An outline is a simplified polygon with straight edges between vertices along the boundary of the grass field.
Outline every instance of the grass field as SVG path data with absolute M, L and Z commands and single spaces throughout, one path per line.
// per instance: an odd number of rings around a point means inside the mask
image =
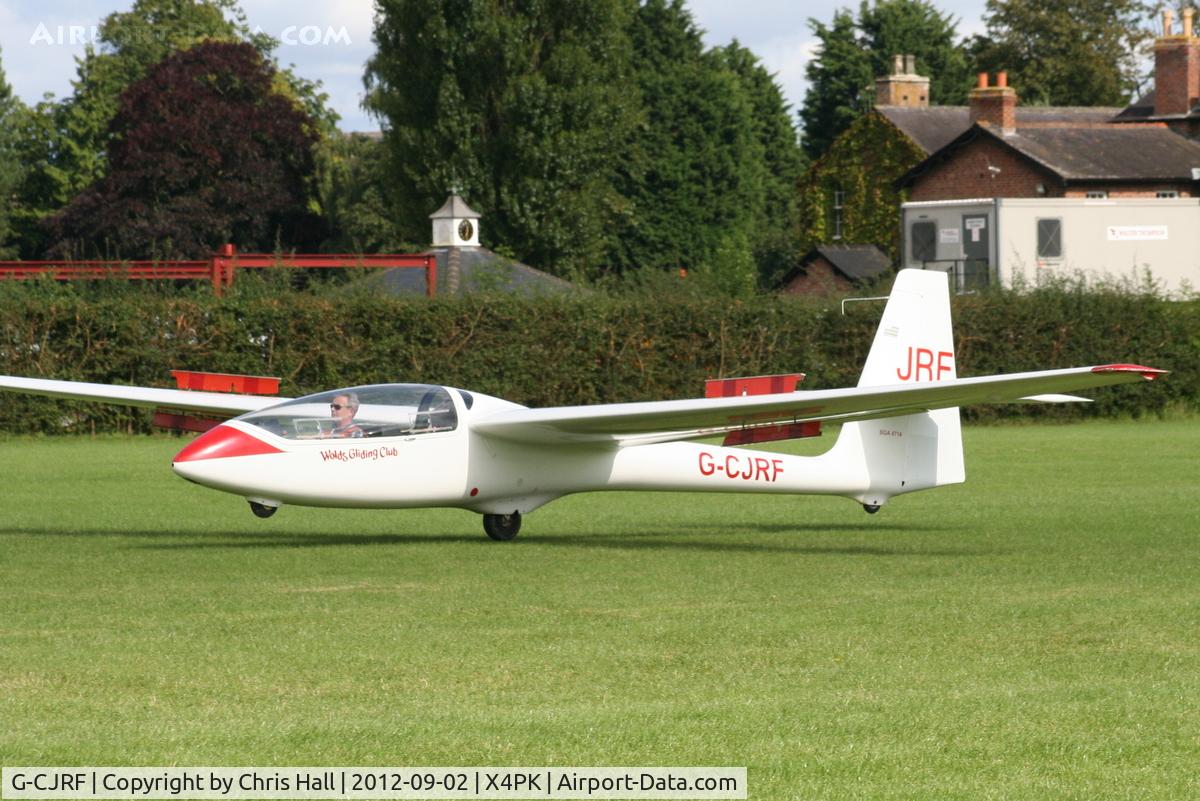
M 0 440 L 0 763 L 7 765 L 747 765 L 752 799 L 1191 799 L 1200 795 L 1200 422 L 1176 421 L 966 429 L 968 484 L 897 499 L 874 517 L 841 499 L 622 493 L 565 498 L 528 517 L 517 541 L 493 544 L 467 512 L 354 512 L 286 507 L 269 521 L 255 519 L 242 500 L 186 484 L 171 474 L 168 462 L 181 443 L 168 438 Z

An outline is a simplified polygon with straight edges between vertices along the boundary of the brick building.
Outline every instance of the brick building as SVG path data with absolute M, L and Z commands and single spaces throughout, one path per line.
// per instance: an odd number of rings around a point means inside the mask
M 1007 284 L 1059 274 L 1128 279 L 1140 285 L 1148 278 L 1169 292 L 1183 293 L 1200 285 L 1200 71 L 1200 38 L 1194 34 L 1194 12 L 1188 9 L 1177 31 L 1171 11 L 1164 12 L 1164 35 L 1155 42 L 1156 89 L 1124 109 L 1085 114 L 1064 108 L 1031 114 L 1019 107 L 1018 93 L 1000 72 L 993 85 L 985 74 L 969 96 L 968 125 L 900 177 L 894 185 L 907 199 L 902 208 L 900 264 L 954 270 L 961 289 L 997 281 Z
M 911 233 L 896 224 L 903 203 L 1004 198 L 1106 200 L 1200 198 L 1200 37 L 1196 36 L 1194 12 L 1187 9 L 1177 27 L 1172 11 L 1164 12 L 1163 35 L 1155 43 L 1155 89 L 1126 108 L 1020 107 L 1017 90 L 1000 74 L 993 85 L 984 75 L 964 107 L 930 107 L 927 78 L 918 74 L 912 57 L 895 57 L 891 74 L 876 80 L 876 105 L 837 139 L 826 154 L 812 166 L 801 188 L 807 223 L 801 233 L 806 249 L 823 244 L 871 243 L 878 246 L 902 264 L 911 263 Z
M 803 258 L 798 266 L 787 273 L 781 281 L 780 292 L 787 294 L 818 295 L 825 296 L 842 295 L 871 284 L 890 274 L 892 269 L 892 259 L 873 245 L 824 245 L 813 249 Z
M 1091 115 L 1063 109 L 1049 109 L 1041 115 L 1020 109 L 1016 89 L 1007 85 L 1005 73 L 999 73 L 994 86 L 984 73 L 969 97 L 969 125 L 930 151 L 926 159 L 901 176 L 896 185 L 913 201 L 998 197 L 1168 198 L 1200 196 L 1200 138 L 1200 38 L 1195 35 L 1193 10 L 1185 9 L 1179 32 L 1175 31 L 1172 11 L 1164 11 L 1164 34 L 1155 43 L 1155 89 L 1123 110 L 1094 109 Z
M 1200 121 L 1200 106 L 1169 121 L 1158 114 L 1144 114 L 1137 104 L 1100 122 L 1093 119 L 1038 119 L 1018 114 L 1016 92 L 1006 85 L 1001 72 L 997 86 L 988 86 L 988 76 L 980 75 L 980 86 L 971 93 L 971 125 L 901 177 L 896 184 L 914 201 L 991 197 L 1200 197 L 1200 174 L 1192 171 L 1200 166 L 1200 139 L 1188 135 Z M 1200 68 L 1200 39 L 1196 39 L 1196 65 Z
M 811 166 L 800 187 L 804 222 L 799 236 L 806 251 L 827 244 L 873 244 L 897 261 L 901 253 L 897 223 L 901 205 L 908 198 L 909 190 L 896 181 L 972 128 L 974 110 L 968 106 L 929 106 L 927 77 L 919 75 L 913 56 L 894 56 L 891 74 L 876 79 L 876 105 L 836 139 L 827 152 Z M 1013 104 L 1017 125 L 1086 125 L 1106 123 L 1122 112 L 1121 108 L 1068 107 L 1023 107 Z

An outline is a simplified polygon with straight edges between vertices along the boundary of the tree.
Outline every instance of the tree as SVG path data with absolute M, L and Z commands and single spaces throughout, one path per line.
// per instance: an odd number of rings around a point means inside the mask
M 110 123 L 117 110 L 121 93 L 157 63 L 169 55 L 205 40 L 236 41 L 252 35 L 246 29 L 226 20 L 222 12 L 236 10 L 235 0 L 136 0 L 128 12 L 113 12 L 102 21 L 98 29 L 100 48 L 89 43 L 82 57 L 77 57 L 73 95 L 63 101 L 57 110 L 56 127 L 62 132 L 55 155 L 55 168 L 62 183 L 57 192 L 60 206 L 104 174 Z M 254 41 L 263 53 L 269 52 L 271 40 L 261 37 Z
M 384 123 L 388 159 L 387 176 L 403 236 L 411 241 L 426 242 L 428 214 L 439 206 L 452 187 L 485 216 L 484 244 L 501 243 L 519 258 L 560 275 L 594 271 L 603 267 L 615 231 L 620 227 L 624 204 L 615 187 L 616 172 L 628 148 L 638 119 L 637 98 L 628 91 L 630 62 L 627 32 L 628 4 L 623 0 L 598 0 L 588 3 L 502 4 L 476 0 L 378 0 L 374 38 L 378 49 L 366 67 L 367 108 Z
M 763 160 L 762 216 L 755 226 L 756 231 L 752 246 L 758 271 L 764 285 L 771 285 L 792 267 L 798 254 L 796 244 L 796 230 L 799 223 L 797 185 L 806 167 L 805 154 L 800 148 L 791 110 L 776 80 L 761 64 L 756 56 L 735 40 L 718 51 L 726 67 L 737 76 L 750 105 L 750 122 L 761 148 Z
M 39 154 L 31 181 L 38 189 L 38 195 L 21 197 L 28 213 L 43 217 L 59 209 L 106 173 L 111 123 L 123 91 L 166 57 L 204 41 L 248 42 L 262 55 L 268 58 L 277 43 L 267 35 L 250 31 L 236 0 L 135 0 L 130 11 L 110 13 L 99 25 L 99 47 L 88 45 L 82 58 L 77 58 L 73 94 L 58 104 L 48 100 L 39 107 L 39 114 L 51 116 L 44 122 L 26 120 L 34 128 L 47 136 L 36 141 Z M 283 71 L 279 83 L 328 133 L 335 128 L 336 115 L 324 107 L 325 98 L 317 85 Z
M 318 147 L 316 163 L 316 194 L 329 236 L 320 247 L 325 252 L 375 253 L 420 250 L 428 244 L 424 239 L 405 242 L 396 221 L 397 217 L 388 200 L 384 170 L 386 155 L 383 143 L 361 133 L 327 138 Z
M 870 4 L 864 0 L 859 7 L 856 19 L 848 9 L 836 11 L 831 27 L 810 18 L 809 23 L 820 42 L 816 57 L 807 65 L 806 72 L 810 85 L 800 113 L 804 134 L 804 147 L 810 158 L 819 158 L 839 134 L 871 107 L 874 101 L 874 79 L 890 73 L 892 56 L 896 54 L 915 54 L 919 72 L 930 78 L 930 102 L 949 106 L 964 103 L 970 84 L 970 67 L 957 38 L 955 18 L 940 12 L 928 0 L 874 0 Z
M 62 176 L 54 158 L 62 137 L 56 123 L 57 105 L 49 95 L 33 106 L 19 105 L 9 113 L 5 128 L 17 163 L 20 167 L 8 212 L 13 231 L 12 247 L 16 248 L 18 257 L 25 259 L 41 258 L 45 251 L 46 232 L 42 225 L 44 218 L 65 203 L 61 198 Z
M 16 191 L 19 187 L 23 170 L 17 148 L 15 124 L 23 109 L 23 105 L 13 94 L 0 64 L 0 258 L 11 258 L 17 250 L 11 243 L 13 239 L 13 230 L 11 212 L 15 204 Z
M 109 172 L 49 222 L 60 254 L 129 257 L 201 257 L 228 240 L 245 249 L 269 249 L 301 240 L 309 220 L 306 209 L 316 135 L 313 122 L 290 98 L 277 92 L 277 75 L 252 44 L 209 41 L 169 56 L 124 92 L 109 130 Z
M 865 92 L 874 75 L 871 55 L 860 41 L 854 16 L 847 9 L 836 11 L 831 27 L 810 18 L 809 24 L 820 43 L 813 58 L 806 67 L 806 77 L 809 84 L 799 116 L 802 124 L 804 150 L 811 159 L 819 158 L 842 131 L 849 127 L 869 106 Z
M 919 72 L 930 78 L 929 103 L 937 105 L 964 105 L 972 82 L 972 70 L 957 33 L 957 20 L 949 14 L 943 14 L 927 0 L 876 0 L 870 5 L 864 0 L 859 8 L 858 25 L 869 54 L 874 78 L 891 72 L 891 57 L 896 54 L 915 54 Z
M 682 0 L 512 5 L 473 0 L 383 0 L 375 33 L 377 53 L 367 68 L 368 107 L 385 122 L 389 185 L 405 239 L 424 242 L 426 218 L 453 185 L 486 217 L 485 244 L 501 243 L 517 257 L 560 274 L 581 275 L 645 268 L 697 267 L 734 277 L 722 285 L 754 287 L 761 264 L 775 269 L 789 255 L 794 218 L 794 182 L 801 169 L 794 127 L 778 86 L 750 52 L 736 44 L 709 51 Z
M 738 75 L 726 66 L 726 57 L 718 51 L 704 51 L 701 33 L 681 0 L 650 0 L 638 7 L 631 30 L 637 84 L 647 120 L 624 167 L 621 193 L 630 201 L 630 227 L 622 237 L 617 267 L 696 268 L 739 276 L 724 285 L 754 287 L 756 276 L 751 250 L 754 223 L 761 219 L 764 207 L 765 151 L 753 119 L 753 105 Z
M 979 70 L 1007 70 L 1023 104 L 1086 106 L 1114 106 L 1126 103 L 1139 86 L 1139 61 L 1152 34 L 1141 25 L 1151 7 L 1140 0 L 988 0 L 985 15 L 986 33 L 973 39 L 970 48 Z

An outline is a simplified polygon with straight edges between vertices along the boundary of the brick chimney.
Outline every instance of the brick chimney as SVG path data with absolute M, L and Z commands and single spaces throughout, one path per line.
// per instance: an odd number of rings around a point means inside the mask
M 1007 86 L 1007 72 L 996 73 L 996 86 L 989 86 L 989 75 L 984 72 L 978 74 L 977 86 L 968 95 L 971 123 L 983 123 L 999 129 L 1003 135 L 1010 135 L 1016 131 L 1016 114 L 1017 96 L 1015 90 Z
M 1191 7 L 1182 11 L 1182 29 L 1177 35 L 1174 31 L 1173 12 L 1169 9 L 1163 10 L 1163 34 L 1155 43 L 1155 100 L 1154 117 L 1185 115 L 1200 101 L 1200 39 L 1193 32 L 1194 11 Z
M 930 78 L 915 74 L 915 55 L 897 55 L 892 56 L 892 71 L 890 75 L 876 79 L 876 97 L 875 104 L 879 106 L 897 106 L 909 108 L 929 108 L 929 88 Z

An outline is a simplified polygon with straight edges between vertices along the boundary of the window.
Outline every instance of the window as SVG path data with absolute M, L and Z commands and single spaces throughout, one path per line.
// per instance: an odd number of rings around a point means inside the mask
M 1037 219 L 1037 258 L 1042 259 L 1058 259 L 1062 257 L 1062 219 L 1054 218 L 1052 219 Z
M 832 192 L 831 229 L 832 239 L 836 240 L 840 240 L 843 234 L 842 230 L 843 226 L 843 213 L 845 197 L 845 192 L 840 188 L 835 188 Z
M 911 252 L 913 261 L 925 262 L 936 260 L 936 250 L 937 230 L 935 221 L 917 221 L 911 225 Z
M 1104 199 L 1108 197 L 1108 191 L 1098 190 L 1087 191 L 1085 197 L 1089 199 Z
M 1162 199 L 1179 198 L 1179 192 L 1175 190 L 1161 190 L 1156 193 L 1156 197 Z
M 454 430 L 457 426 L 457 413 L 449 392 L 444 387 L 410 384 L 389 384 L 356 387 L 320 393 L 285 402 L 238 418 L 285 439 L 322 439 L 346 437 L 375 437 L 408 436 Z

